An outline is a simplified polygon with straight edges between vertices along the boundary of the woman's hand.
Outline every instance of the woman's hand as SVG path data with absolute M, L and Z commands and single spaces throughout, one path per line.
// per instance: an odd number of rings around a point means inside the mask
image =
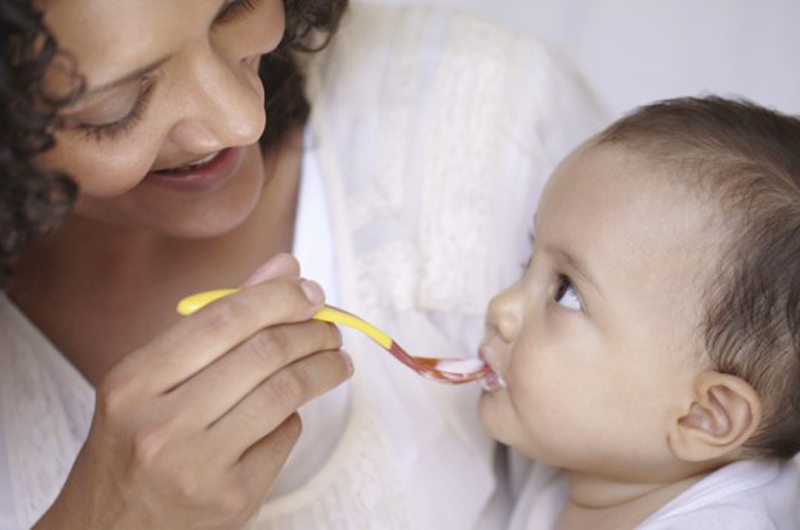
M 144 347 L 128 355 L 110 371 L 98 387 L 96 410 L 89 436 L 57 501 L 36 527 L 81 528 L 228 528 L 242 526 L 253 516 L 280 471 L 302 428 L 296 411 L 303 404 L 348 378 L 352 370 L 348 356 L 341 351 L 341 338 L 334 325 L 308 320 L 323 304 L 324 295 L 318 285 L 299 278 L 297 262 L 283 254 L 260 271 L 261 279 L 272 278 L 218 301 L 188 317 Z

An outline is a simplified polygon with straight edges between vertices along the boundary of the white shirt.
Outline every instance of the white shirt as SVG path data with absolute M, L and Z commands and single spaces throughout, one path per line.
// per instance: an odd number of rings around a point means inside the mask
M 800 477 L 796 463 L 792 461 L 780 462 L 740 461 L 721 468 L 683 492 L 642 523 L 641 530 L 669 530 L 673 529 L 690 530 L 796 530 L 800 527 Z
M 14 497 L 11 489 L 10 474 L 7 451 L 5 445 L 4 436 L 0 435 L 0 528 L 5 529 L 17 528 L 14 505 Z
M 766 462 L 749 460 L 734 463 L 719 469 L 695 484 L 670 501 L 635 528 L 641 530 L 797 530 L 800 526 L 800 475 L 796 461 Z M 551 530 L 555 528 L 568 495 L 568 486 L 565 473 L 535 463 L 516 505 L 509 530 Z
M 318 162 L 310 135 L 306 134 L 304 138 L 304 153 L 302 159 L 300 184 L 294 241 L 293 253 L 300 263 L 302 276 L 313 280 L 321 285 L 326 295 L 326 303 L 337 305 L 339 301 L 336 262 L 330 215 Z M 348 408 L 348 384 L 344 383 L 302 407 L 299 412 L 303 426 L 302 434 L 270 493 L 270 497 L 286 494 L 300 486 L 312 476 L 329 457 L 344 430 Z

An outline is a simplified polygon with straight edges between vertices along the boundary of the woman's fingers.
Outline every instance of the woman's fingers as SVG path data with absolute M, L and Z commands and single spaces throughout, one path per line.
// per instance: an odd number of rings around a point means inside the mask
M 227 454 L 236 454 L 239 458 L 282 423 L 302 405 L 346 380 L 352 373 L 352 364 L 348 355 L 340 350 L 317 353 L 299 360 L 278 371 L 259 385 L 208 429 L 208 433 L 211 438 L 211 446 L 220 447 L 220 452 Z M 231 437 L 230 433 L 239 433 L 236 438 Z
M 191 418 L 197 428 L 210 426 L 274 373 L 296 361 L 313 353 L 329 350 L 338 350 L 341 346 L 341 336 L 336 326 L 316 321 L 308 321 L 301 323 L 275 326 L 261 330 L 171 392 L 173 398 L 185 403 L 191 403 L 199 412 Z
M 266 436 L 259 440 L 248 449 L 235 464 L 234 469 L 239 482 L 252 491 L 268 492 L 274 484 L 290 453 L 302 432 L 302 424 L 301 419 L 297 413 L 293 413 L 280 425 Z
M 348 378 L 353 368 L 346 354 L 340 351 L 341 338 L 333 326 L 309 319 L 323 306 L 324 294 L 318 285 L 299 278 L 295 259 L 281 256 L 260 272 L 263 282 L 216 301 L 183 320 L 112 368 L 97 388 L 95 413 L 89 436 L 69 476 L 53 515 L 56 519 L 79 506 L 78 518 L 97 521 L 98 527 L 159 525 L 171 528 L 197 527 L 197 520 L 210 527 L 240 527 L 252 515 L 283 466 L 301 430 L 296 408 Z
M 132 385 L 138 388 L 146 386 L 150 393 L 167 392 L 190 378 L 238 345 L 244 342 L 260 330 L 275 325 L 309 320 L 321 308 L 324 301 L 324 294 L 319 286 L 313 282 L 295 277 L 282 277 L 277 279 L 250 287 L 218 300 L 187 317 L 150 344 L 126 357 L 110 371 L 106 378 L 113 385 Z

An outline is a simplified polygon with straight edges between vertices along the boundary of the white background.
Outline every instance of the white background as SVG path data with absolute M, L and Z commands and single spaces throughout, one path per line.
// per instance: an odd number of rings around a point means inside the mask
M 533 34 L 564 49 L 615 116 L 638 105 L 662 98 L 713 92 L 728 96 L 741 96 L 788 113 L 800 114 L 800 0 L 421 0 L 428 3 L 461 7 L 507 24 L 517 30 Z M 386 3 L 412 3 L 405 0 L 369 0 Z

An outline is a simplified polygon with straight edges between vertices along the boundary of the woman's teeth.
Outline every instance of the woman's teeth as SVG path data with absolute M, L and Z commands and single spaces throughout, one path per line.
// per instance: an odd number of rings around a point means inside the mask
M 219 150 L 206 156 L 200 159 L 179 167 L 162 169 L 156 172 L 171 174 L 176 174 L 186 172 L 196 168 L 207 164 L 217 157 Z

